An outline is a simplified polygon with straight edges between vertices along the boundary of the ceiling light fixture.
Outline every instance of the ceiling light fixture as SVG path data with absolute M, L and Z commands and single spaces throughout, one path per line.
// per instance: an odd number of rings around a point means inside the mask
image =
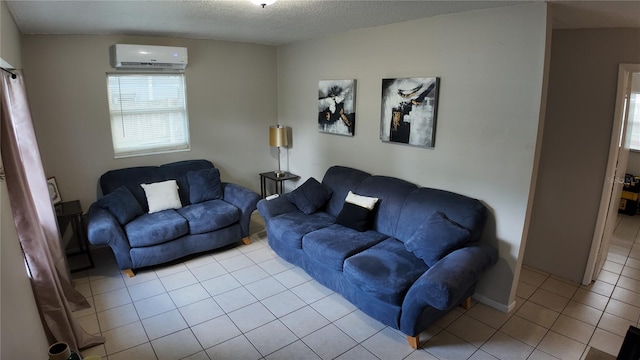
M 263 8 L 268 5 L 270 5 L 276 2 L 278 0 L 249 0 L 254 4 L 260 6 Z

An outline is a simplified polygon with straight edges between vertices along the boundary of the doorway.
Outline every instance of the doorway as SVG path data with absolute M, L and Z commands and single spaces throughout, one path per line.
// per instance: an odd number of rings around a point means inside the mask
M 632 140 L 632 125 L 631 116 L 633 116 L 632 97 L 636 93 L 640 93 L 640 64 L 619 64 L 618 85 L 610 149 L 602 195 L 592 244 L 582 284 L 590 284 L 598 275 L 606 259 L 615 227 L 620 200 L 628 162 L 629 152 Z

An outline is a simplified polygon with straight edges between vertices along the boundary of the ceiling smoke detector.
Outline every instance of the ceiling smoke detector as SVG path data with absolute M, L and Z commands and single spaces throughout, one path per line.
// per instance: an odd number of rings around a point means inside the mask
M 254 4 L 260 6 L 263 8 L 276 2 L 278 0 L 249 0 Z

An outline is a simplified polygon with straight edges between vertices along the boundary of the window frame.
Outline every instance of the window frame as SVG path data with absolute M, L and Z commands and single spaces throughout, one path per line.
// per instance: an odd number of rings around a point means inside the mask
M 187 151 L 191 151 L 190 128 L 187 99 L 186 76 L 185 71 L 151 71 L 137 70 L 139 71 L 113 72 L 106 72 L 107 97 L 112 147 L 115 159 L 141 156 L 162 154 Z M 110 82 L 113 77 L 118 78 L 128 77 L 127 76 L 135 77 L 136 76 L 144 77 L 163 76 L 178 76 L 181 78 L 182 100 L 184 108 L 180 106 L 171 108 L 153 109 L 154 108 L 127 110 L 119 109 L 112 109 L 112 96 L 110 86 Z M 116 126 L 124 126 L 122 119 L 123 115 L 146 114 L 159 114 L 182 113 L 182 124 L 184 141 L 180 143 L 168 143 L 144 146 L 143 145 L 133 148 L 118 149 L 116 136 L 118 135 L 114 131 L 114 127 L 118 121 L 120 123 Z M 122 98 L 121 91 L 118 98 Z M 115 118 L 120 117 L 120 120 Z
M 629 151 L 636 152 L 640 153 L 640 142 L 636 148 L 632 144 L 634 138 L 639 139 L 635 141 L 638 142 L 640 139 L 640 92 L 631 92 L 630 97 L 628 103 L 629 109 L 624 109 L 627 110 L 628 122 L 627 128 L 630 133 L 626 136 L 630 139 L 629 142 Z

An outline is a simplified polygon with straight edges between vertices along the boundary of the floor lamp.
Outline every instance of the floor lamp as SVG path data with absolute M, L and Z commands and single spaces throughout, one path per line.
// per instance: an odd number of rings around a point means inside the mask
M 269 127 L 269 145 L 272 147 L 277 147 L 278 151 L 278 169 L 275 173 L 276 177 L 281 177 L 287 173 L 281 170 L 280 153 L 280 148 L 288 146 L 287 128 L 279 125 L 275 125 Z

